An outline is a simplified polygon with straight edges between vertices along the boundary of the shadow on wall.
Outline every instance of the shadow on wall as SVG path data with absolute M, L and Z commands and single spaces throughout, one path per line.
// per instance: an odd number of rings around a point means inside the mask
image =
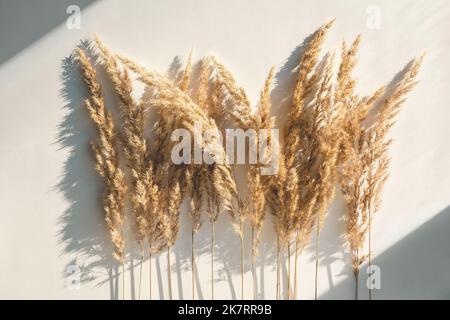
M 77 5 L 82 10 L 95 2 L 97 0 L 79 0 L 75 1 L 69 0 L 58 0 L 60 1 L 48 0 L 33 1 L 25 0 L 17 0 L 13 1 L 0 1 L 0 43 L 2 43 L 2 48 L 0 52 L 0 65 L 19 53 L 61 24 L 65 22 L 70 15 L 66 11 L 70 5 Z
M 434 217 L 391 247 L 373 259 L 373 264 L 380 267 L 381 279 L 381 289 L 372 291 L 372 299 L 450 299 L 450 255 L 449 251 L 450 205 Z M 324 299 L 353 299 L 352 292 L 354 286 L 354 279 L 352 275 L 319 298 Z M 367 291 L 364 267 L 360 275 L 360 298 L 367 298 Z

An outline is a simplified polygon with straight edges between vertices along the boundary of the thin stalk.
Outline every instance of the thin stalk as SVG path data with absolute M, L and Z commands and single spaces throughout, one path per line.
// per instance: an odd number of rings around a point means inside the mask
M 367 209 L 368 213 L 368 260 L 369 278 L 372 271 L 371 268 L 371 221 L 372 223 L 371 216 L 371 207 L 370 202 Z M 372 166 L 370 166 L 368 177 L 369 181 L 372 181 L 373 179 Z M 369 283 L 368 290 L 369 299 L 370 301 L 372 297 L 372 293 L 371 286 Z M 374 153 L 372 149 L 371 152 L 371 158 L 373 162 L 374 157 Z
M 359 269 L 355 269 L 354 271 L 355 281 L 355 300 L 358 300 L 358 290 L 359 282 L 358 284 L 359 273 Z M 357 249 L 356 252 L 356 261 L 359 261 L 359 253 Z
M 252 259 L 251 264 L 252 262 L 252 273 L 253 291 L 253 299 L 256 300 L 256 282 L 255 263 L 255 243 L 254 245 L 255 239 L 254 230 L 254 226 L 252 226 Z
M 320 221 L 319 220 L 319 215 L 317 215 L 316 232 L 316 253 L 315 272 L 315 300 L 317 300 L 318 294 L 318 275 L 319 257 L 319 244 L 320 246 L 319 237 L 320 233 L 319 226 Z
M 122 300 L 125 300 L 125 266 L 123 258 L 121 263 L 122 267 Z
M 152 253 L 150 250 L 149 255 L 148 262 L 149 266 L 150 278 L 150 300 L 152 300 Z
M 287 284 L 287 300 L 290 300 L 291 282 L 290 276 L 291 274 L 291 264 L 290 262 L 291 258 L 290 241 L 288 241 L 287 246 L 287 257 L 288 267 Z
M 369 218 L 368 227 L 368 265 L 369 271 L 372 272 L 371 267 L 371 211 L 369 207 L 368 214 L 368 220 Z M 373 299 L 372 298 L 372 291 L 370 283 L 368 287 L 369 300 Z M 369 276 L 372 274 L 370 272 Z
M 149 299 L 152 300 L 152 263 L 151 242 L 149 242 Z
M 241 300 L 245 299 L 244 298 L 244 233 L 242 220 L 241 218 L 240 225 L 241 232 L 240 236 L 241 252 Z
M 212 228 L 211 233 L 212 231 L 211 244 L 211 299 L 214 300 L 214 246 L 215 228 L 215 221 L 212 221 L 212 225 L 211 226 Z
M 295 255 L 294 264 L 294 290 L 293 299 L 296 300 L 297 298 L 297 286 L 298 271 L 297 273 L 298 265 L 298 255 L 299 237 L 299 228 L 297 228 L 296 233 Z
M 168 268 L 167 266 L 168 275 L 168 279 L 169 295 L 169 299 L 172 300 L 172 287 L 171 272 L 171 268 L 170 251 L 170 246 L 167 246 L 167 260 Z
M 141 293 L 142 279 L 142 275 L 143 261 L 144 259 L 143 254 L 143 247 L 141 243 L 140 256 L 140 267 L 139 280 L 139 284 L 138 299 L 141 300 Z
M 279 300 L 280 296 L 280 269 L 279 265 L 280 251 L 279 241 L 279 237 L 277 237 L 276 256 L 276 300 Z
M 123 256 L 121 261 L 122 269 L 122 300 L 125 300 L 125 265 L 124 258 Z M 121 233 L 121 237 L 123 240 L 123 228 L 121 228 L 120 235 Z
M 194 226 L 192 223 L 191 238 L 191 262 L 192 280 L 191 278 L 192 284 L 192 299 L 195 300 L 195 265 L 194 246 L 194 240 L 195 236 L 194 235 L 195 231 L 194 230 Z

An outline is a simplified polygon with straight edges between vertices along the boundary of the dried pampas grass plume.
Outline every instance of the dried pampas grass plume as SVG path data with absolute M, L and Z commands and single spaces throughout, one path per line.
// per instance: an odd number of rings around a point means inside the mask
M 395 117 L 405 102 L 406 96 L 414 87 L 417 83 L 416 78 L 423 60 L 423 55 L 409 64 L 400 81 L 390 90 L 386 90 L 383 97 L 384 88 L 377 91 L 369 98 L 361 99 L 354 97 L 351 102 L 347 104 L 348 124 L 345 128 L 345 137 L 342 149 L 342 158 L 340 180 L 341 189 L 347 205 L 347 240 L 352 256 L 352 266 L 355 277 L 355 298 L 358 299 L 358 278 L 361 265 L 368 260 L 370 267 L 371 233 L 371 225 L 373 214 L 377 212 L 380 206 L 382 188 L 388 176 L 389 159 L 388 150 L 392 140 L 387 138 L 387 134 L 395 121 Z M 369 235 L 369 254 L 363 254 L 364 244 L 367 234 Z M 366 124 L 371 119 L 365 119 L 371 109 L 375 112 L 374 118 L 371 124 Z M 382 100 L 377 109 L 376 100 Z M 369 288 L 369 298 L 371 298 L 371 292 Z
M 306 159 L 300 161 L 299 171 L 300 181 L 299 189 L 303 191 L 300 197 L 299 212 L 297 223 L 296 254 L 295 260 L 306 243 L 310 239 L 313 227 L 316 226 L 316 263 L 315 286 L 315 299 L 317 299 L 317 290 L 319 255 L 319 237 L 321 228 L 326 215 L 327 209 L 334 195 L 336 180 L 336 167 L 340 144 L 342 119 L 336 111 L 332 98 L 332 70 L 334 58 L 334 54 L 328 54 L 323 72 L 312 108 L 310 117 L 305 117 L 305 127 L 303 133 L 310 140 L 307 144 L 303 139 L 301 146 L 301 152 Z M 294 268 L 294 280 L 296 280 L 295 272 Z M 294 283 L 294 295 L 296 292 Z
M 256 299 L 256 282 L 255 259 L 258 254 L 258 248 L 260 236 L 265 216 L 266 202 L 266 195 L 268 191 L 267 183 L 268 177 L 261 174 L 261 164 L 250 166 L 247 175 L 247 180 L 250 196 L 250 214 L 249 212 L 251 226 L 252 256 L 252 272 L 254 299 Z M 269 159 L 269 156 L 272 152 L 269 147 L 271 138 L 270 131 L 274 125 L 274 119 L 270 117 L 271 101 L 270 94 L 270 90 L 274 74 L 274 68 L 272 67 L 269 72 L 265 82 L 264 87 L 260 94 L 260 99 L 256 121 L 257 126 L 253 129 L 258 133 L 258 152 L 260 152 L 260 159 L 264 158 Z M 262 142 L 262 130 L 266 130 L 267 141 Z M 264 148 L 260 148 L 263 143 Z
M 207 57 L 211 64 L 211 68 L 216 72 L 213 84 L 212 97 L 210 97 L 209 114 L 219 125 L 223 125 L 225 119 L 232 118 L 234 109 L 238 105 L 243 103 L 246 109 L 250 109 L 250 103 L 244 90 L 237 86 L 236 82 L 232 74 L 217 57 L 211 55 Z M 233 226 L 240 239 L 241 267 L 241 299 L 244 299 L 244 249 L 244 223 L 249 214 L 249 201 L 240 197 L 237 201 L 237 205 L 235 210 L 231 212 Z M 232 167 L 236 170 L 236 164 Z M 225 128 L 221 128 L 224 133 Z
M 301 231 L 301 227 L 306 229 L 312 216 L 308 213 L 315 207 L 316 197 L 302 189 L 306 186 L 311 186 L 313 191 L 315 187 L 312 180 L 304 179 L 311 176 L 310 169 L 313 169 L 314 158 L 310 158 L 308 154 L 312 156 L 318 153 L 318 145 L 312 133 L 307 134 L 311 126 L 311 113 L 308 107 L 308 101 L 314 97 L 319 85 L 321 69 L 318 64 L 320 49 L 334 21 L 330 21 L 317 30 L 313 35 L 300 58 L 298 67 L 297 76 L 291 100 L 291 104 L 282 131 L 282 138 L 283 144 L 280 156 L 280 168 L 278 176 L 273 176 L 270 183 L 271 189 L 268 204 L 275 221 L 275 228 L 277 235 L 277 298 L 279 298 L 279 258 L 280 252 L 283 248 L 287 249 L 288 270 L 287 285 L 287 299 L 291 297 L 290 262 L 290 243 L 294 237 L 296 241 L 296 257 L 299 251 L 298 246 L 300 241 L 299 237 L 303 234 L 308 235 L 308 230 Z M 294 282 L 296 283 L 296 272 L 294 272 Z M 293 268 L 297 269 L 296 260 Z M 297 289 L 294 284 L 294 292 Z
M 179 128 L 187 129 L 193 136 L 195 123 L 201 124 L 203 131 L 218 132 L 219 130 L 214 120 L 206 114 L 204 109 L 193 101 L 187 94 L 175 86 L 163 76 L 153 71 L 147 71 L 134 62 L 119 55 L 119 59 L 131 70 L 138 74 L 140 80 L 157 91 L 156 95 L 148 101 L 150 105 L 163 112 L 167 112 L 175 125 Z M 224 162 L 220 162 L 209 165 L 202 165 L 201 173 L 206 184 L 204 189 L 206 192 L 205 196 L 208 209 L 208 217 L 212 225 L 212 236 L 214 236 L 214 225 L 217 219 L 219 212 L 232 212 L 233 208 L 233 201 L 236 197 L 236 185 L 230 167 Z M 202 145 L 198 147 L 202 150 L 208 150 L 219 159 L 225 159 L 225 152 L 222 145 L 213 137 L 209 137 L 209 139 L 204 139 Z M 214 243 L 211 243 L 211 250 L 213 255 Z M 213 285 L 211 295 L 214 296 Z
M 226 95 L 225 107 L 217 108 L 212 114 L 219 118 L 232 119 L 242 130 L 253 130 L 257 136 L 256 145 L 257 146 L 264 142 L 260 141 L 262 129 L 270 130 L 274 126 L 274 121 L 270 116 L 270 88 L 274 73 L 274 68 L 270 70 L 263 89 L 261 95 L 260 101 L 257 113 L 253 113 L 250 102 L 244 89 L 238 86 L 235 79 L 232 74 L 218 58 L 214 56 L 208 57 L 217 73 L 215 89 L 217 93 L 216 96 L 222 95 Z M 255 260 L 257 253 L 257 248 L 259 241 L 259 235 L 263 224 L 265 209 L 265 200 L 267 189 L 265 182 L 268 179 L 260 174 L 260 164 L 251 164 L 247 172 L 247 180 L 249 195 L 249 199 L 239 201 L 237 223 L 235 223 L 236 229 L 241 241 L 241 262 L 242 280 L 243 278 L 243 246 L 243 240 L 244 236 L 243 223 L 245 219 L 249 218 L 252 229 L 252 268 L 253 290 L 253 298 L 256 299 L 256 283 Z M 265 141 L 265 148 L 258 147 L 262 155 L 267 157 L 270 153 L 268 149 L 269 142 Z M 267 138 L 270 140 L 270 133 Z
M 201 60 L 199 79 L 199 84 L 196 97 L 200 106 L 219 131 L 222 137 L 225 133 L 225 120 L 227 116 L 225 94 L 226 84 L 219 73 L 212 80 L 211 77 L 215 64 L 218 60 L 213 56 L 207 56 Z M 212 184 L 217 179 L 210 170 L 210 166 L 201 165 L 200 170 L 200 178 L 202 185 L 196 192 L 198 198 L 203 197 L 206 204 L 208 214 L 208 218 L 211 224 L 211 250 L 212 254 L 211 261 L 211 273 L 214 273 L 214 252 L 215 224 L 218 212 L 214 203 L 216 195 L 215 192 L 210 192 L 208 186 Z M 238 214 L 240 223 L 238 225 L 241 243 L 241 257 L 243 257 L 243 236 L 242 232 L 243 215 L 244 209 L 241 202 L 235 193 L 231 201 L 231 205 L 227 211 L 233 218 Z M 235 180 L 233 172 L 235 166 L 228 166 L 231 180 L 235 186 Z M 241 281 L 241 298 L 243 298 L 243 281 Z M 243 271 L 243 263 L 241 260 L 241 268 Z M 212 286 L 212 291 L 214 290 L 214 286 Z M 231 73 L 227 75 L 231 77 Z M 243 280 L 243 273 L 241 278 Z
M 91 118 L 97 128 L 98 136 L 97 142 L 92 141 L 91 144 L 95 157 L 97 170 L 104 180 L 104 185 L 105 189 L 103 198 L 104 204 L 105 218 L 111 240 L 114 246 L 113 257 L 122 264 L 122 280 L 123 299 L 125 295 L 124 278 L 125 267 L 124 266 L 124 245 L 123 234 L 124 212 L 124 200 L 126 192 L 126 186 L 123 172 L 120 168 L 118 155 L 117 131 L 112 115 L 106 108 L 99 84 L 96 77 L 96 73 L 85 53 L 82 49 L 78 48 L 76 52 L 79 63 L 83 74 L 84 80 L 87 85 L 90 97 L 84 102 Z
M 150 245 L 150 250 L 162 241 L 162 233 L 159 229 L 158 215 L 158 186 L 153 176 L 153 163 L 149 157 L 148 145 L 144 136 L 145 116 L 144 103 L 137 104 L 132 95 L 132 83 L 127 70 L 121 70 L 119 66 L 116 58 L 97 36 L 95 41 L 100 52 L 107 73 L 113 84 L 114 89 L 120 100 L 120 107 L 122 124 L 121 133 L 122 138 L 121 141 L 123 152 L 127 160 L 131 179 L 132 188 L 129 193 L 136 224 L 135 232 L 135 236 L 141 251 L 141 261 L 139 281 L 139 299 L 141 291 L 142 268 L 144 255 L 144 241 L 147 237 Z

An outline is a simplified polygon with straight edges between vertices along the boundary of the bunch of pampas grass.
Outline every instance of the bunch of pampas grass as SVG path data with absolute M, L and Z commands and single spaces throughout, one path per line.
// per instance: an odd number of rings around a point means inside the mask
M 140 249 L 141 265 L 139 280 L 139 299 L 141 295 L 142 269 L 146 240 L 149 248 L 150 264 L 150 299 L 152 278 L 151 255 L 167 250 L 167 281 L 170 299 L 172 299 L 171 250 L 179 235 L 181 206 L 184 199 L 188 200 L 191 225 L 191 251 L 192 299 L 195 299 L 195 235 L 202 225 L 204 211 L 211 226 L 211 299 L 214 299 L 214 270 L 215 230 L 218 217 L 223 213 L 229 214 L 240 239 L 241 261 L 241 298 L 244 299 L 244 223 L 248 218 L 251 228 L 251 263 L 253 298 L 257 297 L 255 264 L 261 231 L 267 209 L 272 214 L 276 238 L 276 298 L 280 300 L 280 253 L 287 252 L 287 299 L 298 298 L 298 257 L 310 240 L 315 228 L 315 296 L 317 300 L 320 233 L 329 205 L 334 197 L 336 185 L 340 185 L 347 208 L 347 223 L 346 238 L 352 257 L 352 266 L 356 282 L 355 295 L 358 299 L 358 277 L 361 265 L 367 261 L 371 268 L 371 228 L 373 216 L 380 208 L 382 189 L 388 175 L 389 160 L 388 149 L 391 143 L 388 133 L 409 92 L 414 88 L 423 57 L 413 60 L 402 73 L 402 78 L 394 85 L 378 89 L 370 96 L 361 98 L 354 92 L 356 81 L 352 75 L 361 38 L 357 37 L 350 46 L 343 42 L 340 63 L 334 78 L 334 52 L 320 57 L 321 48 L 332 25 L 332 20 L 321 26 L 311 37 L 297 64 L 295 81 L 287 113 L 281 120 L 281 150 L 271 150 L 271 129 L 275 128 L 275 119 L 271 115 L 271 89 L 275 68 L 270 69 L 262 90 L 257 108 L 253 110 L 246 91 L 238 85 L 233 75 L 217 57 L 210 55 L 199 60 L 199 73 L 194 76 L 191 50 L 179 78 L 173 81 L 158 72 L 146 69 L 126 57 L 114 54 L 96 36 L 95 41 L 102 64 L 119 99 L 120 123 L 116 123 L 106 106 L 94 67 L 84 50 L 77 48 L 76 53 L 89 94 L 85 104 L 99 136 L 91 142 L 97 170 L 104 180 L 104 211 L 106 223 L 114 249 L 113 257 L 122 264 L 122 290 L 125 298 L 124 225 L 125 199 L 128 194 L 135 223 L 134 235 Z M 246 173 L 247 195 L 238 195 L 235 178 L 238 167 L 229 163 L 221 139 L 229 122 L 244 130 L 254 130 L 260 163 L 248 165 Z M 193 137 L 199 124 L 203 138 L 194 147 L 202 150 L 202 164 L 174 164 L 170 156 L 173 148 L 172 131 L 185 128 Z M 152 146 L 145 137 L 147 107 L 157 113 L 158 120 L 154 128 L 155 137 Z M 138 101 L 133 98 L 132 74 L 152 92 Z M 261 173 L 262 164 L 267 165 L 275 152 L 279 173 L 267 176 Z M 291 244 L 295 243 L 293 289 L 291 283 Z M 119 153 L 124 155 L 128 170 L 122 171 Z M 368 254 L 363 254 L 365 239 L 368 238 Z M 130 187 L 128 191 L 125 173 L 129 175 Z M 205 162 L 205 157 L 217 159 L 212 163 Z
M 300 190 L 303 191 L 299 200 L 299 212 L 296 222 L 296 248 L 294 276 L 294 298 L 296 298 L 297 290 L 297 258 L 311 236 L 314 225 L 316 226 L 316 264 L 315 287 L 315 296 L 317 300 L 317 273 L 319 260 L 318 256 L 319 250 L 319 233 L 324 220 L 327 209 L 334 195 L 336 180 L 336 167 L 340 144 L 342 119 L 332 99 L 332 70 L 334 55 L 328 55 L 326 61 L 321 79 L 311 110 L 303 118 L 302 136 L 308 138 L 302 139 L 300 152 L 304 157 L 299 164 Z
M 252 130 L 256 136 L 255 143 L 258 148 L 259 158 L 267 165 L 271 152 L 270 147 L 270 131 L 274 126 L 274 119 L 270 115 L 271 104 L 270 97 L 270 89 L 274 73 L 274 68 L 271 68 L 261 92 L 257 112 L 253 112 L 251 106 L 244 89 L 238 86 L 232 74 L 215 56 L 211 58 L 221 77 L 229 97 L 226 112 L 226 117 L 232 119 L 242 130 Z M 250 165 L 247 172 L 248 199 L 241 201 L 237 229 L 241 242 L 241 271 L 243 274 L 243 267 L 244 263 L 243 259 L 243 223 L 246 218 L 250 219 L 252 248 L 251 261 L 253 297 L 256 300 L 256 282 L 255 261 L 258 251 L 259 236 L 262 228 L 265 215 L 266 203 L 266 198 L 268 190 L 268 177 L 261 174 L 261 160 L 260 163 Z M 268 141 L 262 141 L 263 134 L 262 130 L 267 130 L 265 137 Z
M 140 80 L 150 87 L 154 88 L 158 91 L 154 96 L 150 98 L 149 104 L 169 115 L 173 124 L 178 128 L 183 128 L 194 134 L 194 129 L 195 123 L 201 124 L 202 130 L 212 132 L 218 132 L 219 130 L 214 120 L 210 118 L 200 106 L 194 102 L 192 98 L 159 73 L 146 70 L 134 62 L 124 57 L 120 57 L 121 61 L 129 68 L 137 74 Z M 215 223 L 217 220 L 219 212 L 233 212 L 233 202 L 236 197 L 236 187 L 231 168 L 225 161 L 219 161 L 212 164 L 204 164 L 200 166 L 201 173 L 206 184 L 205 188 L 206 194 L 205 194 L 208 211 L 208 218 L 211 222 L 212 231 L 211 250 L 211 257 L 213 262 L 214 256 L 214 241 Z M 201 146 L 197 146 L 202 150 L 207 150 L 218 159 L 225 159 L 225 152 L 222 145 L 213 137 L 209 137 L 209 139 L 203 139 Z M 212 285 L 211 298 L 214 298 L 214 282 L 212 278 Z M 183 187 L 180 191 L 185 192 L 188 188 Z M 211 267 L 213 273 L 213 264 L 212 262 Z
M 132 188 L 129 192 L 136 225 L 135 230 L 135 236 L 140 248 L 141 259 L 139 281 L 139 299 L 141 295 L 142 277 L 142 268 L 144 256 L 145 239 L 147 238 L 151 247 L 162 241 L 157 217 L 158 199 L 158 186 L 153 175 L 153 162 L 149 156 L 148 143 L 144 136 L 145 124 L 145 111 L 143 103 L 137 103 L 132 96 L 132 83 L 127 70 L 121 70 L 118 63 L 117 59 L 101 41 L 97 36 L 95 41 L 99 50 L 106 70 L 113 84 L 114 89 L 120 100 L 120 108 L 122 120 L 121 137 L 122 150 L 128 162 L 128 166 L 131 179 Z M 150 271 L 150 282 L 152 276 Z M 151 296 L 151 286 L 150 288 L 150 298 Z M 152 249 L 150 248 L 150 256 Z
M 296 240 L 295 264 L 294 268 L 297 269 L 297 257 L 299 253 L 299 243 L 306 240 L 310 234 L 308 227 L 312 218 L 311 213 L 315 205 L 316 197 L 310 193 L 316 189 L 312 176 L 305 181 L 305 177 L 311 174 L 311 165 L 315 162 L 312 156 L 318 152 L 319 146 L 314 136 L 307 132 L 311 125 L 311 113 L 308 107 L 308 101 L 314 98 L 320 79 L 320 69 L 318 65 L 320 49 L 333 22 L 330 21 L 317 30 L 313 35 L 299 61 L 296 81 L 286 119 L 282 129 L 282 137 L 283 143 L 280 156 L 279 175 L 272 177 L 269 204 L 271 211 L 275 218 L 275 228 L 277 235 L 277 276 L 276 297 L 280 298 L 279 289 L 280 285 L 279 280 L 279 260 L 280 252 L 284 247 L 287 252 L 288 269 L 287 286 L 287 298 L 289 299 L 291 295 L 290 263 L 291 249 L 290 245 L 292 240 Z M 294 283 L 297 283 L 296 272 L 294 272 Z M 304 189 L 311 186 L 310 192 Z

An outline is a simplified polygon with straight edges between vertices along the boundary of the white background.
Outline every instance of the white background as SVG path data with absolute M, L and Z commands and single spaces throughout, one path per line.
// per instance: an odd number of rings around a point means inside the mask
M 63 62 L 81 39 L 87 39 L 95 32 L 115 51 L 129 55 L 144 65 L 165 72 L 177 55 L 183 60 L 192 47 L 196 59 L 211 52 L 217 54 L 235 74 L 255 103 L 270 65 L 282 67 L 293 51 L 308 35 L 329 19 L 337 18 L 325 45 L 325 49 L 338 49 L 343 38 L 351 41 L 359 32 L 364 36 L 355 73 L 359 80 L 357 88 L 363 95 L 391 80 L 409 60 L 426 51 L 427 55 L 420 76 L 421 82 L 410 96 L 392 132 L 393 137 L 391 174 L 384 191 L 382 208 L 375 218 L 373 235 L 375 262 L 381 269 L 381 290 L 374 291 L 374 298 L 450 298 L 450 174 L 448 86 L 449 82 L 450 6 L 449 1 L 355 1 L 287 1 L 199 1 L 49 1 L 12 1 L 0 0 L 0 298 L 110 299 L 119 296 L 115 271 L 111 267 L 110 250 L 100 207 L 101 181 L 94 171 L 87 141 L 94 132 L 82 104 L 82 83 L 66 65 L 70 78 L 63 83 Z M 332 206 L 321 236 L 321 255 L 318 284 L 320 298 L 353 299 L 353 281 L 349 258 L 341 238 L 344 228 L 342 199 L 338 196 Z M 216 298 L 240 298 L 239 241 L 232 231 L 227 216 L 219 220 L 215 267 Z M 190 229 L 184 216 L 180 236 L 172 254 L 174 298 L 191 299 L 190 248 Z M 257 262 L 258 298 L 275 298 L 274 239 L 270 218 L 264 227 L 261 254 Z M 205 223 L 198 237 L 198 297 L 208 299 L 210 295 L 209 224 Z M 314 295 L 314 239 L 301 257 L 299 268 L 300 298 L 311 299 Z M 166 253 L 153 259 L 153 298 L 167 298 Z M 139 263 L 137 254 L 129 254 L 125 283 L 127 298 L 138 298 Z M 81 4 L 81 30 L 69 30 L 65 25 L 66 9 L 69 4 Z M 70 287 L 70 265 L 82 267 L 83 282 L 79 288 Z M 366 25 L 372 15 L 366 11 L 373 4 L 380 10 L 380 29 L 371 29 Z M 149 298 L 148 260 L 145 261 L 142 282 L 142 298 Z M 246 258 L 245 298 L 252 298 L 251 276 Z M 367 298 L 362 272 L 360 298 Z

